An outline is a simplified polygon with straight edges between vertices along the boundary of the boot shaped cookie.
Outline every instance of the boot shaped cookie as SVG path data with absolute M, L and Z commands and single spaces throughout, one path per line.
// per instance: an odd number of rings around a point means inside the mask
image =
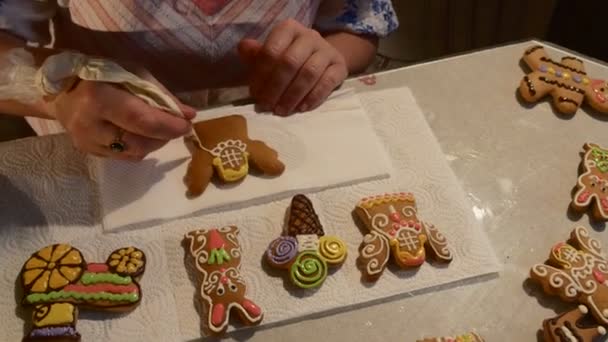
M 396 263 L 402 268 L 419 267 L 426 259 L 426 252 L 430 252 L 436 260 L 442 262 L 448 262 L 452 261 L 452 255 L 447 245 L 447 240 L 433 225 L 420 221 L 417 216 L 417 210 L 414 196 L 410 193 L 394 193 L 365 198 L 358 203 L 355 210 L 355 214 L 369 231 L 364 237 L 360 252 L 359 260 L 364 277 L 370 280 L 377 280 L 386 267 L 391 253 Z
M 544 342 L 561 342 L 565 341 L 584 342 L 591 342 L 596 341 L 598 337 L 606 335 L 606 329 L 602 326 L 598 325 L 596 321 L 589 314 L 588 308 L 584 305 L 580 305 L 575 309 L 553 318 L 543 321 L 543 336 Z
M 197 196 L 203 193 L 211 180 L 214 173 L 224 182 L 235 182 L 242 179 L 248 174 L 250 167 L 268 176 L 279 176 L 284 170 L 285 166 L 278 158 L 278 153 L 261 141 L 251 140 L 248 135 L 246 119 L 238 114 L 224 117 L 203 121 L 194 124 L 194 128 L 201 144 L 200 146 L 192 140 L 187 140 L 187 145 L 192 155 L 185 180 L 190 196 Z
M 248 325 L 253 325 L 261 322 L 263 315 L 260 307 L 245 297 L 246 293 L 246 284 L 240 272 L 241 258 L 241 249 L 238 239 L 239 229 L 235 226 L 229 226 L 218 229 L 202 230 L 193 231 L 186 234 L 185 238 L 189 251 L 193 258 L 197 269 L 203 275 L 200 291 L 206 314 L 204 326 L 216 335 L 224 332 L 229 324 L 230 314 L 234 309 L 244 323 Z
M 601 148 L 597 145 L 593 144 L 584 144 L 584 157 L 581 165 L 583 172 L 578 179 L 576 192 L 571 203 L 572 208 L 580 212 L 585 211 L 592 205 L 592 218 L 598 221 L 608 221 L 608 150 Z
M 314 288 L 320 286 L 327 276 L 328 266 L 338 266 L 344 262 L 347 252 L 346 246 L 343 241 L 336 237 L 330 236 L 325 236 L 323 228 L 311 202 L 306 196 L 300 194 L 293 197 L 289 211 L 288 223 L 282 236 L 272 241 L 265 254 L 267 261 L 272 267 L 289 270 L 290 279 L 293 284 L 301 288 Z
M 608 324 L 608 284 L 605 279 L 608 275 L 608 265 L 602 253 L 599 241 L 590 237 L 588 231 L 582 227 L 577 227 L 572 232 L 568 243 L 559 243 L 552 248 L 548 261 L 544 264 L 537 264 L 532 267 L 530 273 L 531 278 L 541 283 L 545 292 L 552 295 L 558 295 L 563 301 L 574 302 L 587 306 L 592 316 L 596 319 L 598 323 L 604 325 Z
M 104 263 L 87 263 L 78 249 L 66 244 L 57 244 L 45 247 L 33 254 L 23 266 L 20 278 L 24 292 L 23 305 L 33 306 L 33 328 L 23 341 L 80 341 L 80 336 L 75 327 L 78 314 L 77 308 L 104 311 L 125 312 L 134 309 L 141 301 L 141 290 L 138 281 L 145 269 L 145 254 L 140 250 L 131 246 L 114 251 Z
M 469 333 L 467 334 L 462 335 L 455 337 L 450 337 L 432 338 L 428 338 L 423 340 L 419 340 L 416 342 L 484 342 L 484 340 L 478 334 L 474 333 Z
M 584 70 L 583 61 L 574 57 L 563 57 L 559 63 L 548 58 L 542 46 L 535 46 L 524 52 L 523 61 L 531 68 L 532 72 L 526 75 L 520 83 L 519 91 L 523 99 L 528 102 L 537 102 L 549 94 L 552 96 L 555 107 L 559 112 L 566 114 L 574 114 L 581 105 L 584 100 L 596 110 L 608 114 L 608 88 L 604 80 L 591 79 Z

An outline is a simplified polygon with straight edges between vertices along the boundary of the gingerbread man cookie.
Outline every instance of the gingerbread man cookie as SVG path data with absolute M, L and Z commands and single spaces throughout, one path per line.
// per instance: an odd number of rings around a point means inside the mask
M 189 165 L 185 180 L 189 195 L 198 196 L 204 192 L 215 173 L 223 182 L 236 182 L 242 179 L 249 173 L 250 167 L 268 176 L 277 176 L 283 173 L 285 166 L 278 158 L 278 153 L 261 141 L 253 140 L 248 136 L 247 121 L 242 115 L 233 115 L 199 122 L 193 125 L 200 142 L 188 139 L 186 143 L 192 155 L 192 159 Z
M 293 197 L 289 211 L 288 223 L 282 236 L 272 241 L 265 254 L 266 260 L 272 267 L 289 270 L 290 279 L 293 284 L 301 288 L 312 288 L 319 287 L 327 277 L 328 266 L 340 266 L 344 261 L 347 254 L 347 248 L 343 241 L 336 237 L 325 235 L 323 228 L 311 202 L 306 196 L 299 194 Z
M 592 205 L 592 218 L 598 221 L 608 221 L 608 150 L 602 148 L 594 144 L 584 144 L 584 153 L 582 165 L 583 172 L 578 179 L 577 184 L 577 190 L 573 198 L 571 205 L 574 210 L 581 212 L 585 211 Z
M 543 338 L 544 342 L 562 342 L 566 341 L 583 342 L 589 342 L 596 341 L 598 337 L 606 335 L 606 329 L 602 326 L 598 325 L 596 321 L 589 315 L 589 311 L 587 307 L 583 305 L 579 305 L 576 309 L 569 311 L 554 318 L 548 319 L 543 322 Z
M 185 239 L 190 253 L 194 260 L 196 268 L 202 275 L 202 281 L 200 292 L 207 316 L 204 322 L 205 327 L 209 329 L 211 333 L 220 334 L 226 330 L 230 319 L 230 314 L 234 309 L 244 324 L 251 325 L 260 323 L 263 317 L 262 309 L 246 297 L 246 284 L 240 272 L 242 251 L 238 239 L 239 229 L 235 226 L 228 226 L 219 229 L 199 230 L 187 233 Z
M 416 342 L 484 342 L 483 338 L 477 334 L 475 333 L 468 333 L 466 334 L 454 337 L 429 338 L 423 340 L 419 340 Z
M 542 46 L 535 46 L 525 51 L 523 60 L 533 71 L 525 76 L 520 83 L 519 92 L 524 100 L 528 102 L 537 102 L 549 94 L 553 97 L 553 103 L 558 111 L 565 114 L 574 114 L 581 105 L 585 99 L 595 110 L 608 114 L 608 87 L 605 80 L 591 79 L 585 71 L 583 63 L 580 59 L 573 57 L 563 57 L 560 62 L 554 61 L 547 56 Z
M 602 253 L 599 241 L 590 237 L 588 231 L 582 227 L 577 227 L 571 233 L 570 240 L 566 243 L 558 243 L 552 248 L 548 261 L 542 264 L 537 264 L 532 267 L 530 273 L 531 278 L 541 283 L 545 292 L 552 295 L 557 295 L 564 301 L 582 304 L 588 307 L 592 316 L 596 319 L 598 323 L 604 325 L 608 324 L 608 284 L 606 280 L 608 276 L 608 264 Z
M 78 315 L 78 307 L 101 311 L 124 312 L 134 309 L 141 300 L 141 290 L 138 281 L 145 269 L 145 254 L 135 247 L 126 247 L 112 252 L 105 263 L 87 263 L 79 250 L 67 244 L 55 244 L 41 249 L 32 255 L 23 266 L 20 278 L 24 292 L 23 305 L 33 306 L 33 328 L 23 341 L 80 341 L 80 336 L 75 327 Z
M 359 261 L 362 267 L 362 271 L 365 278 L 372 281 L 378 279 L 386 267 L 391 253 L 398 265 L 402 268 L 418 267 L 425 262 L 427 250 L 437 261 L 446 263 L 452 261 L 452 254 L 448 247 L 446 238 L 432 225 L 418 220 L 415 198 L 411 193 L 396 193 L 374 196 L 362 199 L 356 206 L 355 213 L 358 218 L 369 231 L 364 237 L 360 252 Z

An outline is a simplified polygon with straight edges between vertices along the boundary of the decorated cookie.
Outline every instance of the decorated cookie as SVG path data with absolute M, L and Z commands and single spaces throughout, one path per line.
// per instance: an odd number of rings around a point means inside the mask
M 237 115 L 233 115 L 199 122 L 194 124 L 194 128 L 199 139 L 200 143 L 190 139 L 187 144 L 191 152 L 192 156 L 185 179 L 189 194 L 193 196 L 198 196 L 204 192 L 215 173 L 222 182 L 236 182 L 244 178 L 250 172 L 250 166 L 257 171 L 269 176 L 278 176 L 284 171 L 285 166 L 278 158 L 278 153 L 261 141 L 251 140 L 248 135 L 247 122 L 243 116 Z
M 235 226 L 228 226 L 219 229 L 199 230 L 187 233 L 185 237 L 189 252 L 194 259 L 196 268 L 202 275 L 202 283 L 200 289 L 200 294 L 203 300 L 206 315 L 204 325 L 214 334 L 219 334 L 225 331 L 229 323 L 231 310 L 239 315 L 242 322 L 248 325 L 252 325 L 260 323 L 263 317 L 262 309 L 246 297 L 246 284 L 240 272 L 241 258 L 242 252 L 238 239 L 239 229 Z
M 423 222 L 417 218 L 417 210 L 414 196 L 410 193 L 396 193 L 374 196 L 362 199 L 355 208 L 355 214 L 369 232 L 364 237 L 360 252 L 359 261 L 364 277 L 369 280 L 377 280 L 386 267 L 391 253 L 395 261 L 401 268 L 407 268 L 418 267 L 426 261 L 426 252 L 430 253 L 437 261 L 446 263 L 452 261 L 452 254 L 449 249 L 446 238 L 431 224 Z
M 598 323 L 604 325 L 608 324 L 608 284 L 606 280 L 608 276 L 608 265 L 602 253 L 599 241 L 590 237 L 588 231 L 582 227 L 577 227 L 571 233 L 570 240 L 566 243 L 558 243 L 552 248 L 548 261 L 542 264 L 537 264 L 532 267 L 530 273 L 531 278 L 540 283 L 547 294 L 558 295 L 563 301 L 574 302 L 587 306 L 592 316 L 596 319 Z
M 602 148 L 594 144 L 585 144 L 583 160 L 581 165 L 583 172 L 579 177 L 577 183 L 577 190 L 573 198 L 571 205 L 574 210 L 581 212 L 588 210 L 591 205 L 592 209 L 592 218 L 598 221 L 608 221 L 608 150 Z
M 474 333 L 468 333 L 466 334 L 454 337 L 429 338 L 421 340 L 416 341 L 418 342 L 484 342 L 484 340 L 478 334 Z
M 343 241 L 336 237 L 325 235 L 323 228 L 311 202 L 306 196 L 299 194 L 293 197 L 289 211 L 288 223 L 282 236 L 272 241 L 265 254 L 266 260 L 272 267 L 289 270 L 289 277 L 292 283 L 301 288 L 312 288 L 319 287 L 327 277 L 329 267 L 342 265 L 347 255 L 347 248 Z
M 23 341 L 80 341 L 80 335 L 75 328 L 79 307 L 92 310 L 125 312 L 134 309 L 141 301 L 141 291 L 138 280 L 145 270 L 145 254 L 135 247 L 127 247 L 112 252 L 105 263 L 87 263 L 79 250 L 67 244 L 56 244 L 43 248 L 32 255 L 23 266 L 19 280 L 24 290 L 23 305 L 33 307 L 33 328 Z
M 608 113 L 608 88 L 605 80 L 593 79 L 588 76 L 580 59 L 573 57 L 563 57 L 559 63 L 547 57 L 543 46 L 535 46 L 525 51 L 523 60 L 533 71 L 525 76 L 520 83 L 519 91 L 523 99 L 528 102 L 537 102 L 549 94 L 552 96 L 555 107 L 559 112 L 566 114 L 574 114 L 585 100 L 590 105 L 599 112 Z
M 560 342 L 564 341 L 585 342 L 589 342 L 596 341 L 598 337 L 606 335 L 606 329 L 602 326 L 598 325 L 596 321 L 591 316 L 587 307 L 583 305 L 579 305 L 576 309 L 569 311 L 554 318 L 548 319 L 543 322 L 543 342 Z

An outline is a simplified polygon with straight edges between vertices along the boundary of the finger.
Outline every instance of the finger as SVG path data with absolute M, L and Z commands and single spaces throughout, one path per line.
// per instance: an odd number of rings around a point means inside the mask
M 302 112 L 314 109 L 318 107 L 344 80 L 348 76 L 348 72 L 346 68 L 343 64 L 334 64 L 329 66 L 323 75 L 304 99 L 298 107 L 298 111 Z
M 275 113 L 279 115 L 287 115 L 287 109 L 282 107 L 275 108 L 280 98 L 285 92 L 290 83 L 294 80 L 299 71 L 311 56 L 317 51 L 315 39 L 314 35 L 301 35 L 291 44 L 276 64 L 261 94 L 259 94 L 259 100 L 266 105 L 275 109 Z M 326 56 L 325 53 L 318 57 Z
M 330 64 L 329 60 L 322 52 L 318 51 L 312 55 L 300 69 L 296 76 L 288 87 L 283 93 L 274 111 L 279 115 L 286 115 L 292 113 L 297 105 L 300 104 L 305 97 L 319 81 L 323 74 Z
M 166 145 L 168 141 L 148 138 L 129 132 L 124 132 L 121 139 L 124 143 L 126 148 L 124 152 L 121 152 L 121 154 L 125 154 L 137 160 L 143 159 L 149 154 L 161 148 Z
M 253 65 L 255 62 L 257 57 L 263 46 L 261 43 L 256 40 L 252 39 L 244 39 L 238 43 L 238 53 L 240 58 L 242 62 L 249 65 Z
M 301 28 L 292 20 L 287 20 L 276 26 L 271 32 L 267 38 L 256 60 L 252 75 L 251 90 L 252 96 L 256 97 L 260 90 L 262 90 L 267 83 L 269 76 L 273 69 L 275 64 L 280 58 L 295 39 L 298 33 Z
M 88 152 L 100 153 L 112 158 L 122 159 L 139 160 L 143 159 L 150 153 L 163 147 L 167 141 L 148 138 L 126 131 L 121 132 L 120 128 L 109 122 L 101 122 L 96 128 L 95 135 L 95 139 L 91 139 L 85 148 L 88 149 Z M 113 151 L 110 146 L 113 143 L 119 140 L 123 143 L 125 148 L 123 152 L 117 151 Z
M 183 103 L 175 96 L 159 81 L 149 72 L 145 71 L 146 73 L 144 78 L 158 87 L 160 91 L 164 92 L 168 96 L 176 103 L 180 110 L 186 120 L 192 120 L 196 115 L 196 110 L 193 108 Z
M 149 105 L 142 100 L 134 96 L 129 95 L 121 98 L 124 102 L 121 110 L 111 110 L 106 112 L 103 117 L 115 125 L 133 133 L 139 135 L 149 138 L 161 140 L 171 140 L 182 136 L 189 132 L 191 128 L 191 124 L 188 120 L 173 115 Z

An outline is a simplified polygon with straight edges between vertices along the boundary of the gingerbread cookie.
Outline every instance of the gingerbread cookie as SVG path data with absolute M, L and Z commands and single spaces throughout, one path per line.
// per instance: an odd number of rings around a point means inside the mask
M 537 102 L 549 94 L 553 97 L 553 103 L 558 111 L 565 114 L 574 114 L 581 105 L 585 99 L 595 110 L 608 114 L 608 87 L 605 80 L 591 79 L 585 71 L 583 63 L 580 59 L 573 57 L 563 57 L 560 62 L 554 61 L 547 56 L 542 46 L 535 46 L 525 51 L 523 60 L 533 71 L 525 76 L 520 83 L 519 92 L 524 100 L 528 102 Z
M 594 144 L 584 144 L 584 154 L 582 164 L 583 173 L 579 177 L 577 183 L 577 190 L 573 198 L 571 205 L 574 210 L 581 212 L 585 211 L 592 205 L 592 218 L 598 221 L 608 221 L 608 150 L 602 148 Z
M 608 265 L 602 253 L 599 241 L 590 237 L 588 231 L 582 227 L 577 227 L 571 233 L 568 243 L 559 243 L 554 246 L 546 263 L 534 265 L 531 269 L 530 274 L 531 278 L 541 283 L 546 294 L 557 295 L 564 301 L 582 304 L 588 307 L 593 317 L 602 325 L 608 324 L 608 284 L 605 280 L 608 276 Z
M 125 312 L 134 309 L 141 300 L 141 290 L 138 281 L 145 269 L 145 254 L 140 250 L 133 247 L 122 248 L 111 253 L 105 263 L 87 263 L 79 250 L 67 244 L 55 244 L 41 249 L 32 255 L 23 266 L 20 277 L 21 284 L 24 290 L 23 305 L 33 306 L 33 328 L 23 341 L 80 341 L 80 336 L 75 327 L 78 314 L 78 307 L 91 310 Z
M 251 325 L 260 323 L 263 317 L 262 310 L 256 304 L 246 297 L 246 284 L 240 272 L 241 258 L 242 252 L 238 239 L 239 229 L 235 226 L 229 226 L 218 229 L 200 230 L 187 233 L 185 237 L 189 252 L 194 259 L 197 270 L 203 275 L 200 292 L 206 312 L 205 325 L 211 333 L 218 334 L 223 333 L 227 328 L 230 318 L 230 313 L 234 309 L 244 324 Z
M 588 308 L 583 305 L 579 305 L 576 309 L 569 311 L 554 318 L 548 319 L 543 322 L 543 338 L 544 342 L 560 342 L 564 341 L 585 342 L 590 342 L 595 341 L 598 337 L 606 335 L 606 329 L 598 324 L 589 314 Z
M 301 288 L 312 288 L 319 287 L 327 277 L 328 267 L 341 265 L 345 260 L 347 253 L 347 248 L 343 241 L 336 237 L 325 235 L 323 228 L 311 202 L 306 196 L 299 194 L 293 197 L 289 211 L 288 223 L 284 230 L 283 236 L 279 237 L 271 242 L 265 254 L 266 260 L 272 267 L 289 270 L 290 279 L 293 284 Z
M 355 214 L 369 232 L 364 237 L 360 252 L 359 262 L 361 266 L 364 277 L 369 280 L 377 280 L 386 267 L 391 253 L 396 263 L 402 268 L 418 267 L 426 261 L 426 252 L 430 253 L 437 261 L 446 263 L 452 261 L 452 254 L 448 247 L 446 238 L 432 225 L 418 220 L 415 198 L 411 193 L 396 193 L 369 197 L 361 200 L 355 208 Z
M 278 158 L 278 153 L 261 141 L 251 140 L 248 134 L 246 119 L 238 114 L 199 122 L 194 124 L 194 128 L 199 139 L 200 143 L 190 139 L 186 141 L 193 158 L 189 165 L 185 180 L 190 196 L 197 196 L 203 193 L 211 180 L 215 173 L 223 182 L 236 182 L 244 178 L 249 172 L 250 167 L 268 176 L 277 176 L 283 173 L 285 166 Z
M 483 338 L 477 334 L 475 333 L 469 333 L 462 335 L 454 337 L 429 338 L 421 340 L 416 341 L 418 342 L 484 342 Z

